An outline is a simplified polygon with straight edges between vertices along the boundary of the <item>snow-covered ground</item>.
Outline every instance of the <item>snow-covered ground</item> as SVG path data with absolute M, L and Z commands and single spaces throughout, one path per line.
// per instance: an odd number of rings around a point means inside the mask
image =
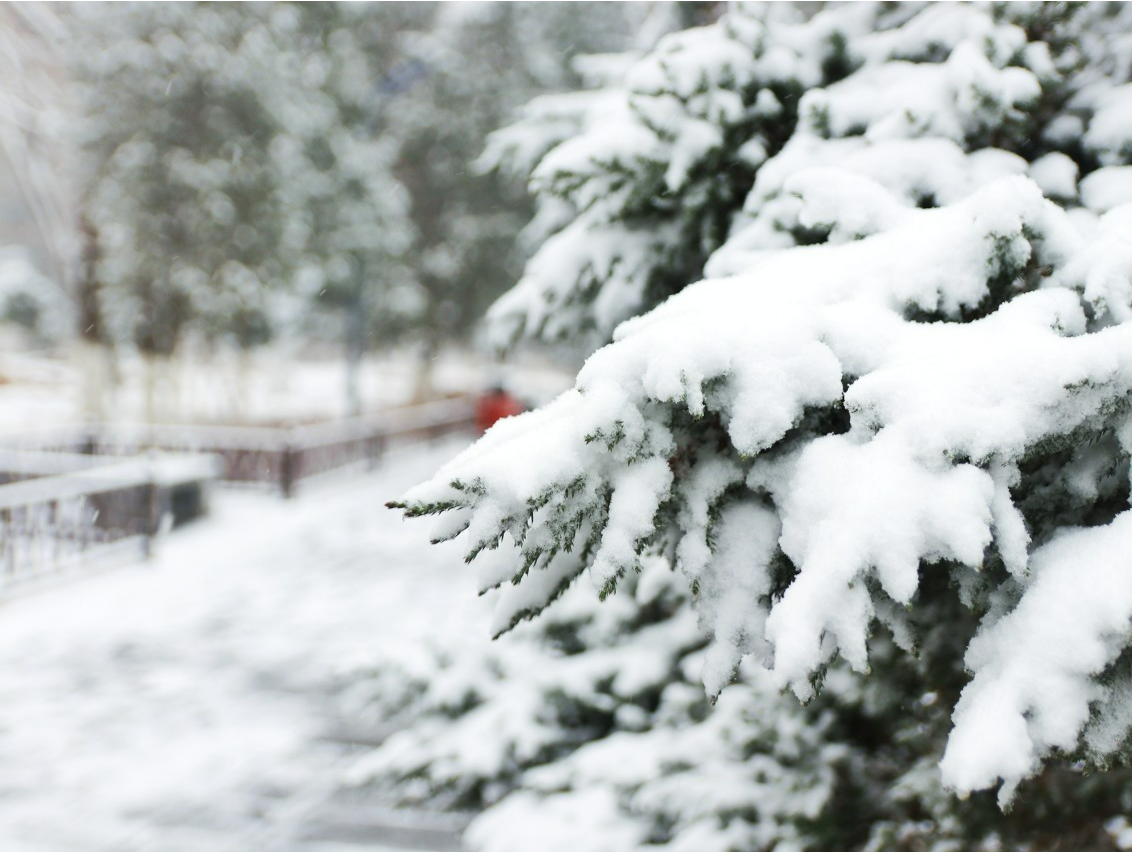
M 214 495 L 213 516 L 164 538 L 155 559 L 0 602 L 0 850 L 6 852 L 246 852 L 381 847 L 301 843 L 305 810 L 338 777 L 351 754 L 326 735 L 339 724 L 350 677 L 365 660 L 396 650 L 408 654 L 434 639 L 487 642 L 486 618 L 473 591 L 471 573 L 382 504 L 428 474 L 461 446 L 453 440 L 431 448 L 402 451 L 374 473 L 311 486 L 291 503 L 266 494 L 221 491 Z

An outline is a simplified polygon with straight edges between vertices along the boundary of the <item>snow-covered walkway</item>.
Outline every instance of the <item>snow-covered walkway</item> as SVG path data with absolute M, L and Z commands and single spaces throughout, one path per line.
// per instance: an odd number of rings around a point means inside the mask
M 340 694 L 361 661 L 402 644 L 406 651 L 440 632 L 487 641 L 470 575 L 448 556 L 428 546 L 421 526 L 408 526 L 382 503 L 425 475 L 459 447 L 452 445 L 402 454 L 372 474 L 310 487 L 290 503 L 270 495 L 222 491 L 214 495 L 213 517 L 164 539 L 156 559 L 0 603 L 0 849 L 4 852 L 241 852 L 383 848 L 312 839 L 308 823 L 349 755 L 348 747 L 327 734 L 342 723 Z

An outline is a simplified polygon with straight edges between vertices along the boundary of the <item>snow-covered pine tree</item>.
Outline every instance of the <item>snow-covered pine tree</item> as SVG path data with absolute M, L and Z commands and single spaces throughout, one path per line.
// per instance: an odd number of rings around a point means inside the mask
M 396 262 L 411 236 L 406 197 L 392 174 L 392 151 L 369 127 L 373 95 L 365 44 L 366 8 L 265 4 L 131 4 L 76 7 L 70 15 L 72 69 L 81 106 L 84 192 L 88 216 L 101 244 L 98 272 L 111 324 L 144 353 L 169 355 L 187 332 L 229 340 L 246 349 L 265 342 L 280 326 L 310 311 L 309 303 L 295 310 L 295 294 L 316 299 L 322 291 L 378 289 L 374 302 L 404 303 L 390 294 L 407 286 Z
M 553 232 L 494 316 L 502 334 L 613 336 L 584 366 L 575 388 L 544 409 L 505 422 L 397 504 L 411 515 L 442 514 L 434 538 L 458 538 L 495 595 L 500 632 L 528 617 L 549 624 L 592 584 L 608 604 L 671 566 L 683 580 L 709 644 L 702 656 L 665 652 L 680 664 L 629 722 L 539 752 L 501 745 L 502 760 L 447 764 L 522 787 L 478 820 L 468 837 L 479 850 L 524 849 L 523 827 L 558 825 L 573 848 L 788 849 L 1126 848 L 1126 752 L 1132 721 L 1128 648 L 1132 578 L 1120 555 L 1128 536 L 1132 286 L 1132 157 L 1130 12 L 1126 6 L 847 4 L 804 18 L 789 8 L 737 7 L 712 26 L 673 35 L 630 70 L 623 85 L 586 100 L 555 139 L 515 138 L 537 153 L 533 181 Z M 504 686 L 449 710 L 458 726 L 497 707 L 545 721 L 547 702 L 519 711 Z M 715 709 L 690 701 L 680 680 L 694 661 Z M 608 676 L 595 678 L 612 705 L 629 703 Z M 567 653 L 595 660 L 622 639 Z M 411 732 L 390 744 L 412 752 Z
M 496 172 L 484 174 L 473 166 L 489 133 L 511 118 L 516 109 L 539 93 L 569 88 L 577 82 L 570 63 L 576 54 L 624 49 L 631 34 L 635 8 L 630 4 L 538 4 L 485 2 L 474 4 L 424 4 L 423 20 L 399 33 L 398 60 L 385 69 L 381 86 L 381 128 L 398 146 L 398 174 L 413 199 L 412 214 L 417 233 L 414 249 L 415 268 L 427 302 L 419 328 L 428 349 L 470 333 L 487 309 L 521 270 L 523 256 L 515 241 L 532 210 L 520 187 Z
M 281 193 L 289 213 L 283 256 L 295 257 L 296 300 L 290 305 L 292 329 L 302 334 L 343 343 L 346 366 L 345 376 L 346 412 L 354 414 L 361 412 L 360 363 L 366 351 L 380 342 L 380 331 L 390 336 L 415 324 L 424 308 L 419 278 L 405 257 L 414 234 L 408 193 L 397 178 L 397 145 L 376 126 L 383 107 L 376 83 L 380 63 L 391 55 L 402 16 L 412 12 L 379 4 L 293 4 L 276 8 L 276 16 L 290 16 L 286 43 L 292 54 L 289 63 L 299 75 L 300 83 L 271 90 L 272 111 L 284 116 L 285 133 L 272 143 L 271 155 L 281 177 Z

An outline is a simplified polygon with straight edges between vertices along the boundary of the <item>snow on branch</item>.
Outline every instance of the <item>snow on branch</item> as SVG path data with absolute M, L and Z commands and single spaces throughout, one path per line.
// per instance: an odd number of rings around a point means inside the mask
M 813 676 L 838 653 L 860 671 L 868 668 L 867 643 L 878 595 L 914 607 L 919 571 L 952 562 L 979 573 L 993 549 L 1023 585 L 1035 570 L 1027 556 L 1029 535 L 1009 491 L 1028 458 L 1092 440 L 1125 421 L 1132 387 L 1132 330 L 1118 325 L 1087 334 L 1082 291 L 1062 278 L 1105 245 L 1084 239 L 1028 179 L 1008 177 L 945 209 L 910 211 L 899 227 L 855 242 L 772 253 L 747 273 L 690 287 L 657 309 L 620 327 L 614 343 L 591 356 L 573 389 L 548 408 L 506 423 L 402 500 L 412 513 L 470 509 L 470 555 L 497 545 L 515 553 L 511 580 L 528 593 L 505 599 L 498 627 L 539 611 L 585 566 L 608 593 L 648 547 L 675 546 L 679 561 L 704 598 L 699 612 L 716 643 L 708 687 L 718 693 L 743 655 L 767 642 L 767 658 L 779 682 L 808 699 Z M 974 777 L 956 756 L 945 764 L 949 780 L 964 789 L 1031 772 L 1034 765 L 979 751 L 986 770 Z M 1048 620 L 1025 617 L 1039 606 L 1026 594 L 1010 619 L 1023 647 L 1049 642 Z M 777 600 L 768 595 L 773 562 L 791 565 L 794 575 Z M 846 412 L 838 429 L 822 428 L 817 413 Z M 1065 730 L 1056 738 L 1035 734 L 1033 749 L 1066 744 Z M 908 320 L 921 311 L 942 317 L 934 323 Z M 700 446 L 709 427 L 719 434 L 713 447 Z M 969 736 L 962 712 L 957 718 L 959 743 Z M 734 513 L 745 513 L 740 532 L 732 532 Z M 1044 277 L 1027 277 L 1033 267 L 1050 270 Z M 1075 737 L 1086 718 L 1066 728 Z M 757 539 L 731 546 L 733 536 Z
M 631 67 L 620 86 L 560 103 L 576 130 L 536 141 L 517 126 L 507 145 L 531 141 L 534 187 L 553 225 L 522 280 L 493 310 L 497 333 L 555 338 L 595 332 L 609 343 L 592 354 L 571 390 L 544 409 L 501 423 L 473 447 L 395 504 L 413 515 L 451 513 L 436 537 L 462 536 L 469 561 L 481 556 L 483 588 L 499 588 L 495 628 L 501 632 L 543 611 L 586 571 L 605 598 L 655 554 L 682 572 L 709 644 L 701 673 L 709 696 L 718 695 L 745 661 L 763 666 L 771 683 L 809 701 L 838 660 L 864 674 L 875 664 L 878 626 L 912 655 L 944 592 L 969 612 L 975 636 L 953 665 L 970 669 L 942 763 L 944 783 L 961 794 L 1002 784 L 1002 801 L 1053 754 L 1085 754 L 1100 764 L 1121 751 L 1132 731 L 1128 654 L 1132 593 L 1119 553 L 1129 534 L 1129 454 L 1132 431 L 1132 183 L 1127 180 L 1132 125 L 1125 120 L 1127 49 L 1094 7 L 1060 19 L 1042 5 L 995 16 L 982 7 L 845 4 L 804 19 L 788 11 L 733 10 L 717 24 L 671 37 Z

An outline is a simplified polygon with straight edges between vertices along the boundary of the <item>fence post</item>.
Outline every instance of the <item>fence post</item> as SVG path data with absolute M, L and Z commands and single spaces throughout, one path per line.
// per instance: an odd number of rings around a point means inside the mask
M 280 457 L 280 486 L 282 495 L 285 499 L 289 499 L 293 496 L 296 470 L 296 449 L 289 435 L 282 446 Z
M 143 549 L 144 557 L 148 560 L 154 556 L 155 546 L 155 539 L 160 527 L 160 497 L 159 490 L 151 469 L 148 474 L 148 479 L 142 490 L 144 523 L 143 537 Z
M 372 470 L 376 468 L 384 452 L 385 434 L 383 430 L 378 430 L 371 433 L 366 440 L 366 453 L 367 469 Z
M 49 534 L 50 564 L 59 564 L 63 551 L 63 533 L 60 501 L 56 499 L 48 502 L 47 507 L 49 522 Z
M 13 511 L 10 507 L 0 510 L 0 555 L 2 555 L 4 577 L 6 581 L 11 582 L 15 573 L 15 533 L 13 521 Z

